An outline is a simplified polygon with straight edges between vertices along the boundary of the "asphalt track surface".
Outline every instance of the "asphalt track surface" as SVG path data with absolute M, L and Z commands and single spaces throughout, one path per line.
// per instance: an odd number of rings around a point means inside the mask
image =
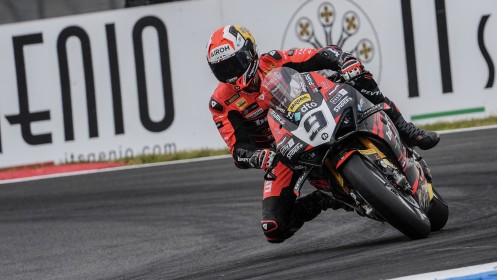
M 432 168 L 436 187 L 450 204 L 450 217 L 446 228 L 422 240 L 411 241 L 388 225 L 363 218 L 351 212 L 328 210 L 306 225 L 292 238 L 281 244 L 266 243 L 260 228 L 261 170 L 237 170 L 229 159 L 150 167 L 141 169 L 125 170 L 0 185 L 0 279 L 384 279 L 497 261 L 497 129 L 470 132 L 445 134 L 436 150 L 421 152 Z

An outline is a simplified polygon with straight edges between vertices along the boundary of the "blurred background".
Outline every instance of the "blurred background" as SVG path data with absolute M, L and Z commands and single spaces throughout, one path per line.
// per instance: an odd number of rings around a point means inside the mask
M 0 24 L 2 24 L 40 19 L 63 16 L 117 9 L 128 7 L 133 7 L 178 1 L 180 0 L 87 0 L 83 1 L 79 0 L 0 0 Z

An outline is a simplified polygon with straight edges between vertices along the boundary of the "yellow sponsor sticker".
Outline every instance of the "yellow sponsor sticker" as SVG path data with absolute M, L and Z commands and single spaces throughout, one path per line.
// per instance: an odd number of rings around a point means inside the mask
M 427 183 L 427 188 L 430 201 L 432 200 L 434 195 L 433 188 L 431 183 Z
M 236 106 L 241 110 L 242 110 L 246 107 L 248 103 L 247 102 L 244 98 L 242 98 L 236 102 Z
M 368 149 L 366 150 L 359 150 L 360 153 L 364 155 L 372 155 L 378 153 L 373 149 Z
M 312 100 L 310 96 L 310 94 L 303 94 L 292 101 L 288 108 L 288 111 L 291 112 L 296 112 L 297 109 L 302 105 Z

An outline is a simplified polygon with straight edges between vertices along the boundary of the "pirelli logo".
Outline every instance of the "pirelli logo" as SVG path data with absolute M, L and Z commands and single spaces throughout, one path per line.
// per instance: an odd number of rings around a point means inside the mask
M 234 95 L 227 100 L 225 102 L 226 106 L 228 106 L 238 99 L 241 96 L 238 93 Z
M 312 100 L 309 94 L 305 94 L 298 97 L 294 100 L 291 103 L 288 108 L 288 111 L 291 112 L 296 112 L 297 109 L 303 104 Z

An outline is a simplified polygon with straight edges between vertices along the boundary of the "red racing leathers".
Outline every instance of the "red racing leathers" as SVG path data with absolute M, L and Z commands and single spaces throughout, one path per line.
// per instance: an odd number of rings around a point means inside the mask
M 230 149 L 236 165 L 241 168 L 249 168 L 248 159 L 254 150 L 262 148 L 269 148 L 273 140 L 267 123 L 266 116 L 268 108 L 266 97 L 258 92 L 237 91 L 233 85 L 220 82 L 210 100 L 209 107 L 217 127 L 223 139 Z M 316 71 L 324 69 L 339 70 L 344 61 L 352 57 L 349 53 L 343 52 L 337 47 L 327 47 L 320 49 L 296 49 L 285 51 L 274 50 L 261 56 L 257 73 L 262 80 L 268 72 L 278 67 L 289 67 L 301 72 Z
M 250 168 L 249 159 L 256 150 L 264 148 L 270 148 L 274 140 L 271 134 L 267 121 L 268 104 L 269 98 L 258 92 L 237 91 L 234 85 L 221 83 L 220 82 L 210 100 L 209 107 L 217 127 L 223 139 L 230 149 L 237 168 Z M 277 177 L 275 181 L 264 181 L 262 228 L 269 242 L 282 242 L 302 226 L 304 222 L 312 219 L 322 211 L 332 206 L 323 204 L 323 199 L 319 197 L 321 193 L 313 193 L 297 199 L 292 189 L 299 174 L 279 162 L 273 171 Z M 340 70 L 344 62 L 354 58 L 350 53 L 344 52 L 339 47 L 332 46 L 319 49 L 296 49 L 284 51 L 277 50 L 261 55 L 257 73 L 261 80 L 273 69 L 280 67 L 290 67 L 299 72 L 305 72 L 329 69 L 336 71 Z M 319 189 L 327 186 L 328 181 L 315 176 L 309 176 L 309 182 Z M 384 102 L 384 98 L 380 91 L 375 91 L 369 99 L 374 103 Z

